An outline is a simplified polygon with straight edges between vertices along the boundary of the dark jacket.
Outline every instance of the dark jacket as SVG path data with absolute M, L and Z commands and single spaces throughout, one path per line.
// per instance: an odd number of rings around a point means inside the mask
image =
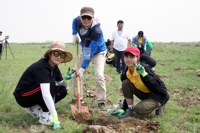
M 144 77 L 140 75 L 141 79 L 145 85 L 147 87 L 154 98 L 163 105 L 164 104 L 169 100 L 169 95 L 165 86 L 164 82 L 152 71 L 151 66 L 144 62 L 145 61 L 140 61 L 140 63 L 145 69 L 148 74 Z M 122 73 L 120 79 L 121 77 L 121 81 L 123 81 L 123 80 L 127 79 L 126 74 L 126 73 L 128 69 L 128 66 L 125 71 L 125 73 Z

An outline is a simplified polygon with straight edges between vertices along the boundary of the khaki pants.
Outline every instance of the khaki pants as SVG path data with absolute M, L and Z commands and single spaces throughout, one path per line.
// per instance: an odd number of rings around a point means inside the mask
M 135 113 L 137 113 L 139 115 L 146 115 L 157 109 L 157 108 L 162 105 L 150 94 L 152 93 L 145 93 L 137 89 L 130 81 L 130 80 L 127 79 L 123 81 L 122 86 L 122 90 L 125 98 L 133 99 L 133 94 L 138 97 L 141 101 L 135 105 L 134 109 Z
M 106 51 L 99 53 L 93 56 L 92 60 L 91 60 L 94 66 L 94 76 L 96 83 L 96 91 L 97 99 L 98 103 L 105 103 L 106 101 L 106 89 L 104 73 L 104 68 L 106 57 L 105 59 Z M 73 77 L 72 80 L 73 85 L 74 89 L 74 98 L 72 99 L 77 99 L 76 94 L 77 96 L 77 84 L 76 77 Z M 76 67 L 78 67 L 78 69 L 77 69 L 78 71 L 81 66 L 83 62 L 82 56 L 82 52 L 79 56 L 79 59 L 77 59 L 77 66 L 76 65 L 75 68 L 76 71 Z M 81 78 L 80 83 L 81 100 L 82 98 L 83 100 L 83 81 Z

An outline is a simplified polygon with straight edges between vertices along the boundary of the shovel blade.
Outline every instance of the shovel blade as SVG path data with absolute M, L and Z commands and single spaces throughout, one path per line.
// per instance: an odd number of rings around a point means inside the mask
M 78 104 L 70 104 L 71 108 L 72 111 L 75 112 L 80 112 L 78 113 L 82 112 L 89 113 L 89 108 L 87 104 L 80 104 L 78 107 Z
M 70 104 L 72 113 L 72 115 L 76 121 L 80 122 L 84 122 L 90 119 L 89 109 L 88 105 L 84 104 L 79 104 L 81 105 L 75 104 Z

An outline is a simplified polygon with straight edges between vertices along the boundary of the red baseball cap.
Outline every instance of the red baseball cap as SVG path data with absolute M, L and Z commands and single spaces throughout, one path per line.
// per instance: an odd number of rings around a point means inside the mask
M 134 46 L 130 46 L 128 47 L 127 47 L 123 54 L 124 54 L 128 52 L 136 56 L 140 56 L 140 50 Z

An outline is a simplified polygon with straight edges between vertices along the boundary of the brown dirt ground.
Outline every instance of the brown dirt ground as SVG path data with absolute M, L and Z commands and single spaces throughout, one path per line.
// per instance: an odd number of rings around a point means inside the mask
M 158 121 L 143 120 L 129 117 L 121 120 L 119 119 L 115 116 L 111 116 L 108 112 L 92 109 L 90 109 L 90 119 L 87 118 L 87 120 L 82 119 L 77 121 L 88 125 L 83 131 L 83 133 L 91 132 L 94 133 L 111 133 L 109 132 L 116 133 L 130 132 L 137 133 L 159 132 L 160 124 Z M 186 88 L 186 91 L 189 92 L 185 97 L 182 97 L 176 101 L 175 101 L 177 105 L 182 106 L 184 107 L 193 105 L 200 106 L 200 98 L 197 94 L 198 90 L 196 87 L 189 87 L 191 88 Z M 181 87 L 180 88 L 174 89 L 173 93 L 172 91 L 172 96 L 176 97 L 180 95 L 185 92 L 185 88 Z M 177 71 L 194 70 L 194 68 L 187 68 L 183 67 L 185 68 L 176 68 L 173 70 Z M 115 93 L 119 93 L 118 94 L 123 96 L 121 89 L 121 85 L 119 87 L 114 89 Z M 112 78 L 111 78 L 107 75 L 105 75 L 106 84 L 112 82 Z M 89 91 L 87 95 L 88 98 L 95 98 L 95 91 L 94 93 L 91 97 L 90 94 L 93 91 Z M 158 75 L 161 79 L 165 79 L 170 80 L 170 78 L 165 76 L 162 76 Z M 109 103 L 109 95 L 107 99 Z M 165 63 L 160 65 L 165 66 Z M 88 85 L 87 88 L 91 88 Z M 198 75 L 197 73 L 197 77 L 199 77 Z
M 86 114 L 81 114 L 81 113 L 76 116 L 75 121 L 77 121 L 79 123 L 85 124 L 88 126 L 81 132 L 85 133 L 89 132 L 96 133 L 121 133 L 125 132 L 142 133 L 154 132 L 158 133 L 159 132 L 160 124 L 158 121 L 143 120 L 134 118 L 128 118 L 122 119 L 122 120 L 117 118 L 117 116 L 113 116 L 111 115 L 106 111 L 102 111 L 91 106 L 89 106 L 89 115 L 90 117 L 89 118 L 87 113 L 86 117 L 82 117 L 82 115 L 86 116 L 84 115 Z M 87 88 L 87 92 L 85 93 L 85 97 L 95 99 L 96 96 L 95 91 L 94 89 L 93 91 L 94 86 L 91 86 L 85 83 L 84 82 L 84 86 Z M 123 96 L 121 88 L 121 86 L 118 87 L 113 90 L 116 94 L 117 93 L 122 96 Z M 112 78 L 107 75 L 105 75 L 106 84 L 112 82 Z M 109 96 L 111 94 L 107 94 L 107 102 L 109 102 L 110 101 Z
M 172 97 L 173 96 L 175 97 L 180 95 L 186 91 L 187 93 L 185 97 L 182 97 L 175 101 L 177 104 L 177 105 L 185 107 L 192 106 L 190 105 L 200 106 L 200 97 L 198 95 L 199 89 L 196 87 L 192 87 L 186 88 L 181 87 L 174 89 L 172 93 Z
M 122 119 L 122 120 L 117 118 L 116 116 L 112 116 L 106 111 L 102 111 L 98 109 L 94 109 L 91 111 L 90 109 L 90 119 L 86 118 L 88 120 L 85 120 L 85 118 L 81 116 L 82 117 L 77 117 L 75 120 L 79 123 L 85 124 L 89 125 L 81 132 L 85 133 L 89 132 L 96 133 L 121 133 L 125 132 L 142 133 L 154 132 L 158 133 L 159 131 L 160 124 L 158 121 L 142 120 L 134 118 L 129 117 L 129 118 Z M 80 115 L 82 115 L 81 113 Z M 84 113 L 83 115 L 85 115 Z

